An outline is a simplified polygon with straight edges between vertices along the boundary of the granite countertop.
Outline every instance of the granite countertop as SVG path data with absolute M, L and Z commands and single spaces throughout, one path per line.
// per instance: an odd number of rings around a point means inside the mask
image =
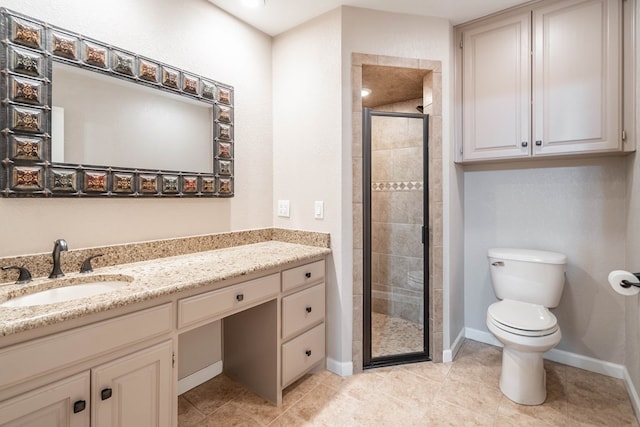
M 330 248 L 277 241 L 263 242 L 139 262 L 100 268 L 89 274 L 71 273 L 60 279 L 39 278 L 25 285 L 16 285 L 12 283 L 0 284 L 0 303 L 14 297 L 56 287 L 86 283 L 90 281 L 131 280 L 128 285 L 108 293 L 59 303 L 25 307 L 0 307 L 0 336 L 5 336 L 124 306 L 221 282 L 226 279 L 241 277 L 245 275 L 282 267 L 295 262 L 309 260 L 330 254 Z

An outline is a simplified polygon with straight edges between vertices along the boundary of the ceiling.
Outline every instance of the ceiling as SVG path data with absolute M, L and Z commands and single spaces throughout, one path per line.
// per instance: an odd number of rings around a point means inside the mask
M 363 65 L 362 70 L 362 84 L 363 88 L 368 88 L 373 92 L 362 100 L 363 107 L 371 107 L 371 108 L 403 101 L 423 98 L 423 77 L 431 71 L 422 69 L 418 69 L 370 65 Z
M 279 34 L 322 14 L 341 6 L 348 6 L 372 9 L 389 12 L 445 18 L 456 24 L 480 17 L 519 4 L 527 2 L 528 0 L 362 0 L 266 0 L 266 6 L 255 9 L 249 9 L 243 6 L 241 0 L 207 0 L 215 5 L 248 24 L 272 36 Z

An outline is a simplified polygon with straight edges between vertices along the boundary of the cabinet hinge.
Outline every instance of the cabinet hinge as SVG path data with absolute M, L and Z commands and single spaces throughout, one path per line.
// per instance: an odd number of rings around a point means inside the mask
M 625 130 L 622 130 L 622 136 L 621 134 L 622 140 L 622 141 L 626 141 L 627 137 L 627 134 Z
M 172 368 L 175 368 L 175 352 L 172 352 Z

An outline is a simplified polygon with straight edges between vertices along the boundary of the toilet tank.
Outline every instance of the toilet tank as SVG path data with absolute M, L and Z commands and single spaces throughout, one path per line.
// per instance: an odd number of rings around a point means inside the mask
M 555 307 L 559 304 L 564 285 L 567 260 L 567 256 L 560 253 L 536 250 L 507 248 L 495 248 L 488 251 L 489 266 L 494 290 L 499 299 L 509 299 L 541 305 L 548 307 Z

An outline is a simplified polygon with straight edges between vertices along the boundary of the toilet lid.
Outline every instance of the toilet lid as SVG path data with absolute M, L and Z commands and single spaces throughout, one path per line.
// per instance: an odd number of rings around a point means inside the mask
M 488 315 L 497 326 L 510 332 L 522 335 L 533 336 L 538 336 L 547 335 L 554 332 L 557 328 L 557 319 L 545 306 L 506 299 L 491 305 L 488 309 Z

